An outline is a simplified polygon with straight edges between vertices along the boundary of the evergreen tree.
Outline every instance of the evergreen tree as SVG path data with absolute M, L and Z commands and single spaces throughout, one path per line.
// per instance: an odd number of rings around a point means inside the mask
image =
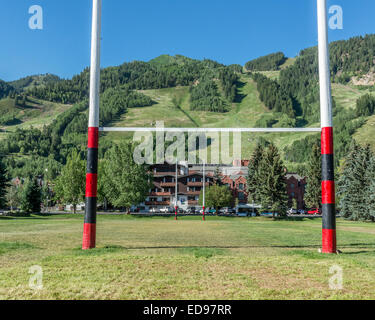
M 6 168 L 4 163 L 3 162 L 1 157 L 0 160 L 0 208 L 4 208 L 6 205 L 6 190 L 8 185 L 8 181 Z
M 255 203 L 259 201 L 260 201 L 259 191 L 259 187 L 262 182 L 260 181 L 259 176 L 259 166 L 262 160 L 264 150 L 263 146 L 259 143 L 258 143 L 251 157 L 248 167 L 247 187 L 248 195 L 248 201 L 255 202 Z
M 286 215 L 288 200 L 286 188 L 286 181 L 285 177 L 286 173 L 286 169 L 283 164 L 278 149 L 271 143 L 265 151 L 259 166 L 259 178 L 260 183 L 259 188 L 259 193 L 261 202 L 263 209 L 270 209 L 274 216 L 276 212 L 280 215 Z
M 30 179 L 28 178 L 25 182 L 22 190 L 21 197 L 21 209 L 23 212 L 30 213 L 39 213 L 41 210 L 41 190 L 40 186 L 36 177 Z
M 361 116 L 370 116 L 374 114 L 375 108 L 375 98 L 374 96 L 369 94 L 365 94 L 358 99 L 356 103 L 356 114 L 358 117 Z
M 222 184 L 221 175 L 220 171 L 219 166 L 217 166 L 214 173 L 213 179 L 215 184 L 219 185 L 220 187 Z
M 344 161 L 344 166 L 338 182 L 338 193 L 340 200 L 340 208 L 343 216 L 352 220 L 362 220 L 367 218 L 368 214 L 366 189 L 368 189 L 369 184 L 366 173 L 371 159 L 371 152 L 369 146 L 362 147 L 353 141 L 348 154 Z
M 57 179 L 55 185 L 55 194 L 56 200 L 66 204 L 72 204 L 73 206 L 74 213 L 76 213 L 76 206 L 84 200 L 85 192 L 85 161 L 81 160 L 81 158 L 77 150 L 73 150 L 72 154 L 68 157 L 66 165 L 63 168 L 60 175 Z
M 306 191 L 304 196 L 307 207 L 319 208 L 321 205 L 321 152 L 318 144 L 315 144 L 313 147 L 312 153 L 308 163 L 307 170 L 307 184 Z
M 367 214 L 367 218 L 375 222 L 375 156 L 372 154 L 370 162 L 368 168 L 366 176 L 366 180 L 369 182 L 369 186 L 365 190 L 366 197 Z

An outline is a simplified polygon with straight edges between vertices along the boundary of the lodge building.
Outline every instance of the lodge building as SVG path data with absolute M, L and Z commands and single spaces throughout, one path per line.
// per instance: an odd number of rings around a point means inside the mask
M 221 165 L 209 164 L 205 165 L 205 184 L 206 188 L 214 184 L 214 179 L 215 173 L 219 172 L 222 185 L 228 186 L 232 193 L 234 201 L 240 204 L 248 204 L 247 181 L 249 159 L 240 161 L 234 161 L 232 165 Z M 176 194 L 176 164 L 160 164 L 152 165 L 151 169 L 153 176 L 153 187 L 150 191 L 145 201 L 142 205 L 148 210 L 153 208 L 158 209 L 165 207 L 174 207 Z M 199 198 L 203 185 L 203 164 L 189 165 L 180 162 L 177 166 L 177 207 L 184 209 L 191 207 L 200 208 L 199 203 Z M 306 179 L 295 173 L 286 173 L 286 182 L 289 206 L 293 205 L 293 199 L 297 200 L 297 209 L 301 209 L 305 207 L 304 200 L 304 195 L 306 183 Z

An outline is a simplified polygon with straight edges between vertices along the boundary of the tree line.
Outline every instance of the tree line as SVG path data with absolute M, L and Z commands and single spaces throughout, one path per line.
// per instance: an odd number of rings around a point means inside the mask
M 262 102 L 271 110 L 285 114 L 292 119 L 295 118 L 295 114 L 293 100 L 291 96 L 285 91 L 281 87 L 277 81 L 269 79 L 269 78 L 259 73 L 255 73 L 251 76 L 257 84 L 257 89 L 259 93 L 259 97 Z
M 279 70 L 279 68 L 287 59 L 284 54 L 285 53 L 279 52 L 275 53 L 273 53 L 247 62 L 245 65 L 246 70 L 251 71 L 274 71 Z

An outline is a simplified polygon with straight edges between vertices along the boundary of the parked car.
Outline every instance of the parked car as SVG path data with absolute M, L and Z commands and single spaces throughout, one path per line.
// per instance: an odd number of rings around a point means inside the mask
M 195 207 L 189 207 L 185 212 L 188 214 L 195 214 L 196 212 L 196 211 Z
M 209 208 L 205 208 L 205 214 L 211 213 L 210 212 Z M 201 214 L 203 214 L 203 209 L 200 209 L 199 212 Z
M 307 213 L 307 211 L 303 209 L 299 209 L 298 211 L 299 212 L 297 213 L 302 215 Z
M 136 212 L 140 213 L 144 213 L 142 214 L 147 213 L 150 212 L 145 208 L 147 207 L 141 206 L 139 206 L 137 207 L 138 211 Z
M 163 213 L 172 213 L 174 212 L 174 208 L 170 207 L 164 207 L 160 209 L 160 212 Z
M 248 212 L 239 212 L 238 211 L 237 216 L 242 217 L 246 217 L 250 215 Z
M 151 213 L 155 213 L 159 211 L 158 209 L 154 207 L 155 208 L 150 208 L 149 211 Z
M 321 214 L 321 210 L 318 208 L 312 208 L 306 212 L 309 214 L 314 215 Z
M 276 212 L 274 213 L 266 211 L 267 212 L 261 212 L 262 217 L 263 216 L 267 216 L 271 215 L 272 216 L 274 214 L 276 216 L 280 215 Z
M 233 208 L 225 207 L 221 209 L 220 208 L 219 213 L 226 214 L 234 214 L 235 212 L 235 210 Z
M 298 212 L 296 209 L 292 208 L 291 208 L 287 210 L 287 213 L 290 214 L 297 214 Z

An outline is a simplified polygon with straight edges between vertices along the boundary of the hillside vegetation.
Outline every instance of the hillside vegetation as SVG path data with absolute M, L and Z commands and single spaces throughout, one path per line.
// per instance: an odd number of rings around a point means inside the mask
M 247 62 L 245 69 L 238 65 L 227 66 L 211 60 L 196 60 L 181 56 L 164 55 L 147 62 L 136 61 L 102 69 L 101 88 L 100 120 L 102 126 L 152 126 L 157 121 L 162 121 L 168 127 L 319 127 L 319 97 L 317 51 L 315 47 L 302 50 L 298 57 L 287 59 L 283 53 L 278 53 Z M 10 83 L 0 81 L 0 104 L 2 129 L 0 151 L 7 159 L 10 173 L 15 174 L 15 168 L 24 175 L 32 174 L 25 169 L 24 157 L 28 157 L 30 163 L 48 160 L 63 165 L 72 148 L 77 148 L 83 156 L 86 149 L 86 138 L 88 105 L 89 69 L 66 81 L 51 75 L 27 78 Z M 352 79 L 370 75 L 374 70 L 375 34 L 331 43 L 331 71 L 333 86 L 336 165 L 347 151 L 353 137 L 368 142 L 375 110 L 372 104 L 373 86 L 355 86 Z M 319 134 L 309 133 L 287 134 L 242 134 L 242 158 L 247 158 L 257 142 L 273 141 L 281 150 L 290 170 L 302 168 L 309 156 L 313 145 L 319 138 Z M 100 158 L 115 141 L 129 138 L 130 134 L 116 133 L 107 133 L 101 139 Z M 29 130 L 31 124 L 34 128 Z

